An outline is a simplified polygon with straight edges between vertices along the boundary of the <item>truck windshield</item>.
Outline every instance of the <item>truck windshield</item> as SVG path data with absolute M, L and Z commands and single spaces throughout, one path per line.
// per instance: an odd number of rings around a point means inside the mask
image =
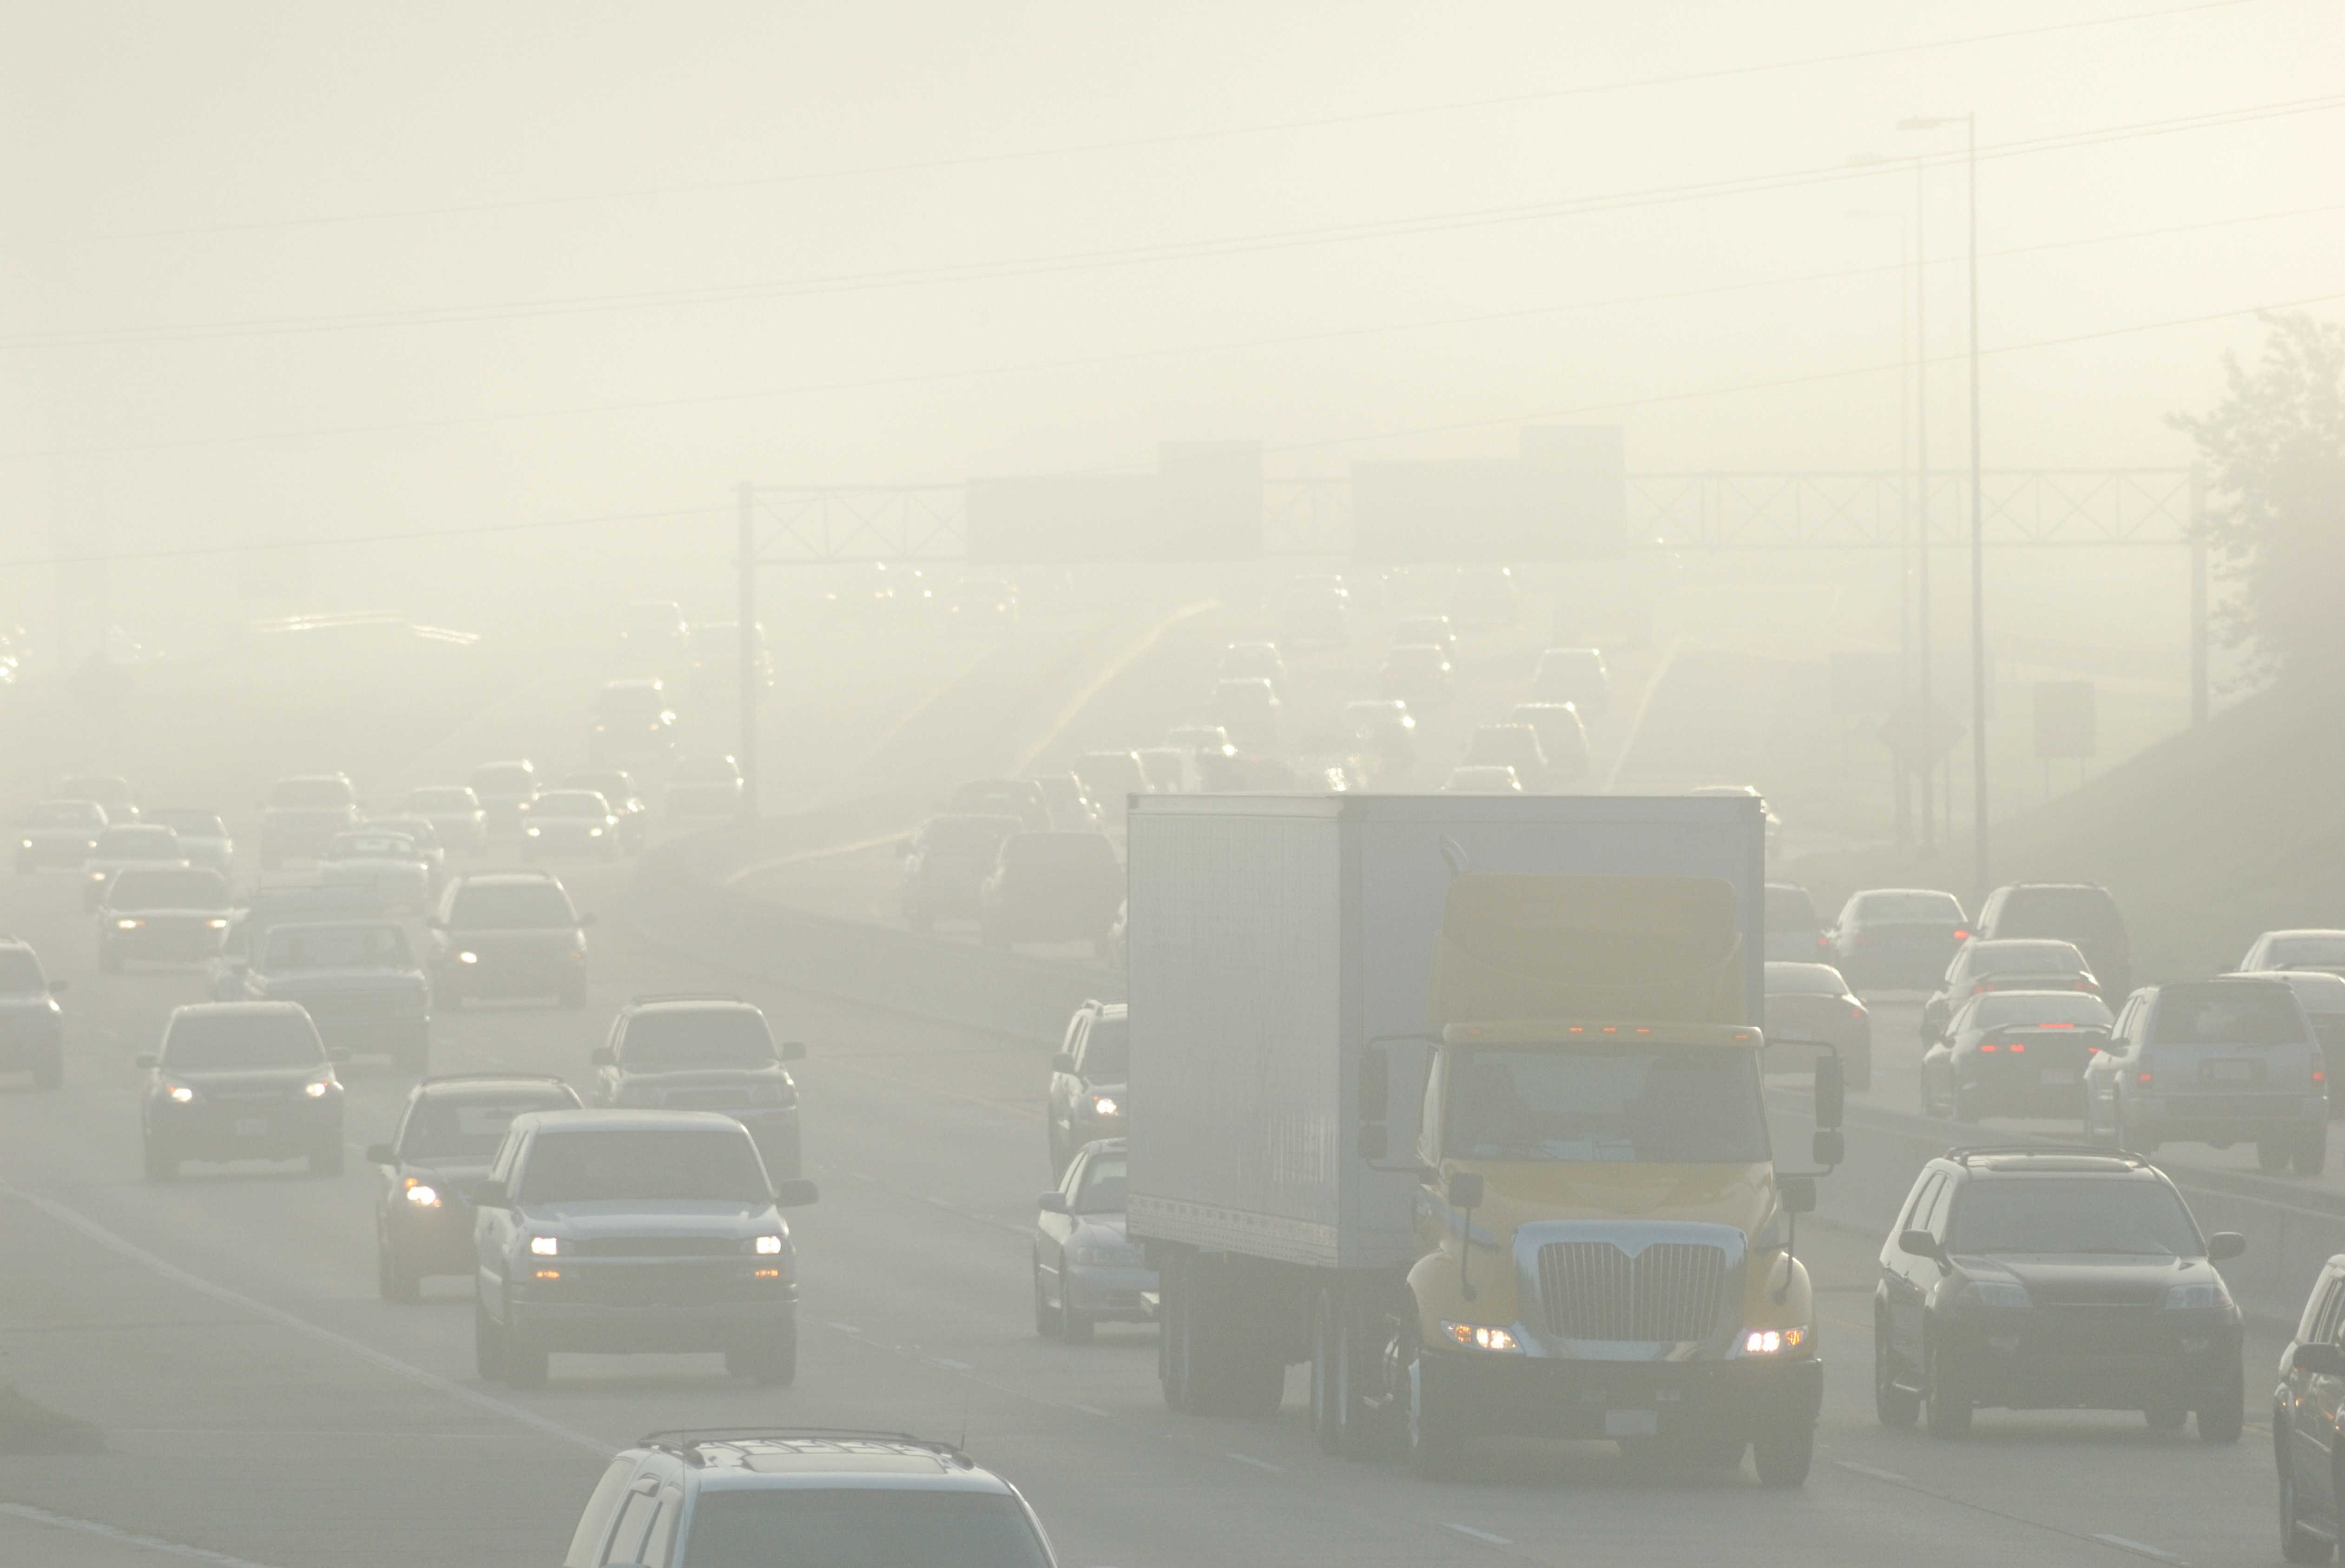
M 1447 1094 L 1446 1155 L 1488 1159 L 1751 1164 L 1771 1158 L 1754 1052 L 1731 1047 L 1626 1044 L 1487 1047 L 1465 1049 L 1456 1057 Z

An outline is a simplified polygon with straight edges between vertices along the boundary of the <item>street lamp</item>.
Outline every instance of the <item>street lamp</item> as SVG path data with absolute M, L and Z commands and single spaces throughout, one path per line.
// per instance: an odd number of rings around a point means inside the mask
M 1967 173 L 1968 243 L 1971 556 L 1972 560 L 1973 724 L 1974 845 L 1974 879 L 1978 895 L 1984 896 L 1990 885 L 1989 812 L 1985 733 L 1987 690 L 1984 615 L 1984 558 L 1979 365 L 1979 322 L 1976 125 L 1974 112 L 1957 116 L 1908 118 L 1900 122 L 1899 130 L 1924 132 L 1957 124 L 1964 127 Z

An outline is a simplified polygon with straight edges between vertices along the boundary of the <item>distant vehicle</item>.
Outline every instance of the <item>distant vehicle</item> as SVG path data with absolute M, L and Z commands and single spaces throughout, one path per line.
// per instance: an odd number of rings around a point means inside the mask
M 1957 1010 L 1939 1039 L 1927 1048 L 1921 1062 L 1921 1114 L 1974 1124 L 1985 1115 L 2082 1118 L 2084 1073 L 2091 1056 L 2106 1044 L 2112 1018 L 2101 997 L 2072 991 L 2000 991 L 1973 997 Z
M 515 1116 L 533 1111 L 584 1108 L 576 1093 L 557 1076 L 482 1072 L 425 1077 L 410 1091 L 391 1142 L 373 1144 L 364 1152 L 368 1162 L 380 1168 L 375 1207 L 379 1292 L 385 1300 L 413 1302 L 427 1276 L 475 1274 L 473 1239 L 476 1212 L 471 1199 Z
M 0 1072 L 29 1074 L 35 1089 L 56 1089 L 63 1087 L 63 1012 L 54 997 L 67 989 L 68 981 L 47 979 L 33 947 L 18 939 L 0 937 Z
M 1695 787 L 1685 792 L 1689 796 L 1721 798 L 1756 798 L 1761 800 L 1768 847 L 1771 854 L 1775 837 L 1782 825 L 1781 818 L 1765 804 L 1762 793 L 1753 784 L 1712 784 Z
M 1455 697 L 1450 662 L 1439 648 L 1426 644 L 1411 644 L 1394 647 L 1387 654 L 1378 673 L 1379 694 L 1405 701 L 1412 711 L 1447 705 Z
M 427 867 L 429 893 L 435 895 L 445 875 L 446 852 L 431 819 L 426 816 L 404 814 L 380 818 L 370 817 L 366 824 L 367 829 L 401 835 L 410 840 L 414 853 Z
M 1152 793 L 1152 785 L 1135 754 L 1126 751 L 1089 753 L 1076 758 L 1071 768 L 1090 797 L 1101 806 L 1104 823 L 1121 828 L 1126 818 L 1129 796 Z
M 1284 747 L 1284 730 L 1282 703 L 1274 684 L 1265 677 L 1224 678 L 1216 681 L 1207 703 L 1207 721 L 1222 729 L 1240 749 L 1246 752 L 1276 754 Z
M 1230 643 L 1223 651 L 1217 671 L 1217 679 L 1261 679 L 1269 681 L 1274 692 L 1283 697 L 1286 689 L 1287 669 L 1277 645 L 1270 641 Z
M 560 881 L 546 871 L 477 872 L 451 881 L 427 921 L 430 974 L 437 998 L 453 1010 L 472 999 L 502 996 L 554 996 L 563 1007 L 582 1008 L 586 1001 L 588 952 L 585 929 L 595 917 L 577 911 Z
M 1871 1086 L 1873 1059 L 1870 1013 L 1837 970 L 1823 963 L 1770 960 L 1764 964 L 1763 1033 L 1767 1041 L 1767 1069 L 1813 1071 L 1815 1051 L 1801 1047 L 1821 1044 L 1831 1047 L 1838 1056 L 1845 1086 L 1862 1090 Z
M 399 1070 L 420 1074 L 429 1071 L 431 991 L 422 965 L 415 958 L 401 927 L 387 921 L 278 925 L 271 927 L 251 955 L 245 975 L 245 994 L 249 1000 L 299 1003 L 329 1045 L 346 1051 L 385 1054 Z
M 1151 792 L 1162 794 L 1193 793 L 1200 787 L 1202 775 L 1198 762 L 1193 754 L 1178 747 L 1139 748 L 1132 754 L 1140 763 Z
M 386 904 L 421 910 L 430 903 L 436 886 L 430 854 L 406 835 L 371 825 L 337 835 L 318 852 L 318 871 L 321 883 L 353 884 L 373 887 Z
M 1582 648 L 1550 648 L 1542 652 L 1534 670 L 1531 691 L 1534 700 L 1570 703 L 1583 719 L 1603 716 L 1610 708 L 1609 671 L 1600 649 Z
M 107 890 L 97 914 L 97 959 L 101 972 L 118 973 L 127 959 L 191 964 L 206 960 L 219 950 L 230 919 L 234 903 L 225 876 L 208 867 L 132 867 L 117 875 Z
M 108 823 L 115 825 L 136 824 L 142 820 L 140 809 L 127 780 L 118 775 L 78 775 L 63 779 L 55 793 L 55 798 L 89 802 L 103 807 Z
M 60 799 L 43 802 L 34 807 L 20 825 L 15 858 L 17 874 L 27 874 L 46 865 L 82 866 L 96 845 L 97 839 L 109 824 L 105 808 L 93 802 Z
M 698 755 L 679 759 L 670 773 L 664 797 L 664 812 L 672 820 L 734 817 L 740 814 L 746 793 L 745 780 L 735 759 L 728 755 Z
M 951 590 L 945 606 L 948 623 L 954 631 L 971 632 L 1010 629 L 1018 624 L 1020 617 L 1017 592 L 1009 582 L 999 579 L 965 580 Z
M 1528 724 L 1537 733 L 1552 777 L 1561 782 L 1585 779 L 1593 762 L 1585 727 L 1576 709 L 1568 703 L 1530 702 L 1517 704 L 1509 713 L 1508 723 Z
M 409 792 L 406 813 L 429 820 L 442 845 L 449 852 L 480 855 L 487 847 L 487 813 L 479 798 L 468 785 L 425 786 Z
M 158 1052 L 137 1056 L 136 1065 L 147 1073 L 140 1103 L 145 1174 L 149 1180 L 174 1181 L 188 1160 L 305 1159 L 312 1176 L 338 1176 L 343 1168 L 344 1096 L 333 1063 L 307 1011 L 289 1000 L 183 1005 L 169 1015 Z
M 1129 1027 L 1127 1005 L 1085 1000 L 1071 1017 L 1061 1051 L 1053 1057 L 1045 1098 L 1046 1139 L 1051 1171 L 1062 1175 L 1078 1149 L 1097 1139 L 1120 1137 L 1128 1126 Z
M 348 776 L 336 774 L 289 777 L 275 784 L 262 808 L 260 855 L 263 869 L 276 869 L 286 858 L 313 856 L 335 834 L 358 825 L 360 819 L 360 803 Z
M 1076 1154 L 1056 1189 L 1041 1195 L 1033 1249 L 1035 1324 L 1038 1335 L 1059 1338 L 1071 1345 L 1089 1342 L 1098 1321 L 1151 1322 L 1159 1281 L 1141 1249 L 1130 1242 L 1126 1228 L 1127 1146 L 1122 1138 L 1087 1143 Z
M 207 994 L 212 1001 L 231 1001 L 246 997 L 245 977 L 254 948 L 264 942 L 268 931 L 279 925 L 382 919 L 386 906 L 373 887 L 361 885 L 299 885 L 257 889 L 246 905 L 232 912 L 218 952 L 207 962 Z
M 2309 970 L 2345 976 L 2345 930 L 2320 929 L 2292 929 L 2265 932 L 2253 942 L 2236 967 L 2242 972 Z
M 1975 937 L 1960 949 L 1947 969 L 1940 988 L 1925 1002 L 1919 1024 L 1924 1044 L 1934 1043 L 1956 1007 L 1974 996 L 2003 990 L 2066 990 L 2102 995 L 2102 986 L 2075 944 L 2051 940 L 1989 940 Z
M 1526 789 L 1544 790 L 1549 782 L 1548 762 L 1535 730 L 1527 724 L 1491 724 L 1477 726 L 1470 735 L 1464 754 L 1467 765 L 1497 765 L 1510 768 L 1519 784 Z
M 729 1118 L 706 1112 L 584 1110 L 525 1113 L 515 1118 L 473 1197 L 480 1219 L 476 1231 L 475 1348 L 478 1374 L 524 1388 L 545 1383 L 551 1350 L 622 1352 L 723 1351 L 729 1371 L 771 1385 L 788 1385 L 796 1377 L 797 1263 L 779 1208 L 811 1202 L 818 1196 L 811 1181 L 772 1181 L 746 1129 Z M 639 1551 L 641 1533 L 624 1550 Z
M 1313 645 L 1342 646 L 1350 640 L 1350 609 L 1346 594 L 1339 588 L 1299 587 L 1290 590 L 1284 597 L 1280 612 L 1280 642 L 1291 647 Z
M 1001 842 L 1011 833 L 1026 830 L 1027 824 L 1017 816 L 994 814 L 948 814 L 933 818 L 898 849 L 904 859 L 901 887 L 902 910 L 911 929 L 928 932 L 941 919 L 976 919 L 980 913 L 982 886 L 998 863 Z
M 1124 892 L 1123 868 L 1111 842 L 1101 835 L 1087 833 L 1018 833 L 1004 838 L 996 866 L 981 888 L 980 938 L 989 946 L 1008 946 L 1020 942 L 1090 941 L 1096 957 L 1105 959 L 1112 951 L 1111 929 Z
M 140 821 L 149 824 L 168 827 L 177 834 L 181 849 L 192 865 L 226 874 L 231 869 L 234 849 L 233 840 L 219 814 L 208 811 L 182 808 L 163 808 L 143 812 Z
M 653 1434 L 613 1461 L 578 1523 L 566 1563 L 620 1563 L 648 1556 L 672 1539 L 713 1543 L 707 1561 L 716 1568 L 744 1564 L 815 1564 L 856 1562 L 919 1568 L 1055 1568 L 1056 1560 L 1032 1511 L 1012 1486 L 951 1447 L 900 1433 L 835 1431 L 793 1433 L 771 1428 Z M 854 1543 L 852 1558 L 840 1555 L 841 1542 Z
M 1449 616 L 1443 614 L 1403 616 L 1395 622 L 1392 641 L 1393 645 L 1429 645 L 1440 648 L 1445 656 L 1454 659 L 1458 650 L 1458 639 Z
M 668 673 L 680 670 L 690 656 L 691 632 L 680 606 L 673 602 L 645 602 L 629 605 L 622 613 L 617 637 L 620 652 L 633 668 Z
M 1440 788 L 1443 793 L 1467 794 L 1517 794 L 1522 793 L 1522 786 L 1515 771 L 1511 766 L 1501 764 L 1469 764 L 1454 768 Z
M 695 693 L 705 695 L 719 692 L 738 693 L 743 659 L 738 622 L 706 622 L 693 629 L 691 640 L 692 684 Z M 753 627 L 750 653 L 753 690 L 771 689 L 775 681 L 775 672 L 763 625 Z
M 527 811 L 540 792 L 540 782 L 533 764 L 524 759 L 485 764 L 472 771 L 467 782 L 486 814 L 486 829 L 491 835 L 520 833 Z
M 588 1098 L 599 1108 L 708 1111 L 727 1116 L 749 1130 L 768 1172 L 777 1181 L 799 1177 L 802 1164 L 798 1088 L 785 1063 L 805 1058 L 805 1045 L 792 1040 L 777 1046 L 762 1011 L 735 995 L 639 996 L 617 1010 L 604 1046 L 594 1052 L 594 1083 Z
M 598 764 L 614 760 L 664 760 L 674 751 L 676 714 L 670 706 L 663 683 L 657 679 L 628 679 L 607 682 L 597 695 L 588 747 L 590 757 Z
M 1769 961 L 1830 962 L 1824 956 L 1825 942 L 1820 920 L 1807 888 L 1793 884 L 1769 882 L 1764 888 L 1765 956 Z
M 601 794 L 619 824 L 622 850 L 630 853 L 640 852 L 646 845 L 649 810 L 634 780 L 624 770 L 594 768 L 574 772 L 564 776 L 557 786 L 563 790 L 586 790 Z
M 1972 929 L 1978 939 L 2056 938 L 2070 942 L 2081 949 L 2107 996 L 2123 996 L 2132 989 L 2129 938 L 2115 900 L 2105 888 L 2094 884 L 2015 884 L 1990 892 Z
M 2249 977 L 2281 979 L 2289 985 L 2307 1014 L 2320 1052 L 2324 1084 L 2329 1089 L 2331 1119 L 2345 1114 L 2345 978 L 2320 970 L 2294 969 L 2286 971 L 2246 972 Z
M 1873 889 L 1853 894 L 1824 936 L 1825 957 L 1842 972 L 1858 990 L 1935 988 L 1957 950 L 1972 935 L 1960 902 L 1951 893 L 1921 889 Z
M 1511 571 L 1504 567 L 1469 567 L 1460 569 L 1448 598 L 1447 619 L 1460 628 L 1513 626 L 1519 621 L 1519 601 Z
M 1340 715 L 1376 769 L 1384 776 L 1404 775 L 1414 769 L 1416 760 L 1416 721 L 1404 700 L 1390 698 L 1355 700 L 1345 703 Z
M 147 868 L 186 867 L 189 864 L 172 829 L 151 824 L 110 825 L 100 833 L 84 865 L 83 904 L 85 912 L 95 911 L 100 905 L 113 878 L 126 869 L 133 866 Z
M 949 814 L 1015 816 L 1028 831 L 1048 831 L 1055 825 L 1049 791 L 1037 780 L 994 779 L 966 782 L 957 786 L 943 809 Z
M 1101 809 L 1090 797 L 1080 778 L 1071 773 L 1038 775 L 1031 781 L 1042 794 L 1049 810 L 1048 828 L 1058 831 L 1095 831 L 1101 824 Z
M 626 848 L 622 821 L 600 793 L 588 790 L 565 789 L 546 792 L 533 804 L 523 832 L 523 858 L 528 862 L 552 855 L 584 856 L 605 861 L 615 860 Z
M 2236 1232 L 2203 1236 L 2180 1194 L 2165 1175 L 2133 1155 L 2049 1149 L 1954 1149 L 1923 1167 L 1882 1249 L 1874 1302 L 1876 1411 L 1883 1425 L 1913 1427 L 1926 1402 L 1930 1435 L 1956 1441 L 1970 1434 L 1976 1408 L 2141 1410 L 2153 1430 L 2176 1431 L 2195 1414 L 2198 1437 L 2213 1445 L 2237 1442 L 2244 1424 L 2241 1315 L 2215 1265 L 2241 1255 L 2247 1241 Z
M 1174 726 L 1166 732 L 1162 744 L 1167 746 L 1177 747 L 1201 755 L 1216 754 L 1224 757 L 1235 757 L 1236 749 L 1225 730 L 1219 724 L 1193 723 Z
M 2094 1141 L 2150 1154 L 2167 1142 L 2198 1142 L 2220 1148 L 2252 1141 L 2263 1171 L 2318 1175 L 2325 1165 L 2329 1110 L 2324 1084 L 2316 1077 L 2321 1058 L 2304 1010 L 2290 987 L 2281 981 L 2228 976 L 2139 988 L 2119 1009 L 2106 1048 L 2095 1055 L 2086 1072 L 2086 1131 Z

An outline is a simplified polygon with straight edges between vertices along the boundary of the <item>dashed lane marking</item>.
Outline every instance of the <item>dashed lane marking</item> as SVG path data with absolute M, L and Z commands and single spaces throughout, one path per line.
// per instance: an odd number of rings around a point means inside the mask
M 1247 1454 L 1232 1452 L 1225 1456 L 1234 1462 L 1266 1472 L 1275 1473 L 1284 1473 L 1284 1467 Z
M 861 1331 L 858 1326 L 838 1321 L 827 1321 L 827 1326 L 841 1332 L 851 1335 L 859 1335 Z
M 1509 1539 L 1463 1523 L 1448 1522 L 1444 1527 L 1467 1537 L 1487 1544 L 1500 1547 L 1510 1547 L 1515 1543 Z
M 1111 1411 L 1086 1404 L 1077 1403 L 1071 1403 L 1069 1408 L 1103 1418 L 1111 1418 Z
M 2178 1555 L 2150 1545 L 2111 1534 L 2095 1533 L 2091 1539 L 2117 1549 L 2164 1563 L 2187 1566 L 2186 1560 Z
M 0 1513 L 54 1528 L 73 1531 L 152 1551 L 213 1564 L 218 1568 L 269 1568 L 244 1558 L 208 1549 L 167 1540 L 94 1521 L 61 1514 L 26 1504 L 0 1502 Z

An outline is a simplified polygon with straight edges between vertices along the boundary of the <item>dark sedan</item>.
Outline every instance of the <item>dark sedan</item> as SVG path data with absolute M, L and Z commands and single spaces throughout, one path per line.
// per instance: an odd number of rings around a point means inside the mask
M 513 1118 L 524 1112 L 582 1108 L 577 1094 L 557 1076 L 482 1072 L 426 1077 L 411 1091 L 391 1141 L 370 1146 L 365 1158 L 380 1168 L 376 1204 L 379 1293 L 387 1300 L 417 1300 L 421 1280 L 431 1275 L 470 1275 L 474 1271 L 472 1186 L 484 1178 Z
M 1832 928 L 1824 934 L 1822 957 L 1841 971 L 1859 991 L 1935 988 L 1958 948 L 1971 935 L 1963 907 L 1952 893 L 1921 889 L 1874 889 L 1859 892 L 1849 898 Z
M 2083 1079 L 2091 1057 L 2106 1043 L 2113 1017 L 2098 996 L 2068 991 L 1998 991 L 1974 997 L 1959 1008 L 1939 1039 L 1927 1047 L 1921 1065 L 1921 1114 L 1974 1123 L 1985 1115 L 2083 1119 Z
M 135 1058 L 147 1074 L 141 1100 L 146 1175 L 152 1180 L 175 1180 L 185 1160 L 306 1159 L 311 1175 L 334 1176 L 343 1168 L 343 1089 L 319 1034 L 303 1007 L 290 1002 L 201 1003 L 176 1008 L 168 1022 L 159 1051 Z

